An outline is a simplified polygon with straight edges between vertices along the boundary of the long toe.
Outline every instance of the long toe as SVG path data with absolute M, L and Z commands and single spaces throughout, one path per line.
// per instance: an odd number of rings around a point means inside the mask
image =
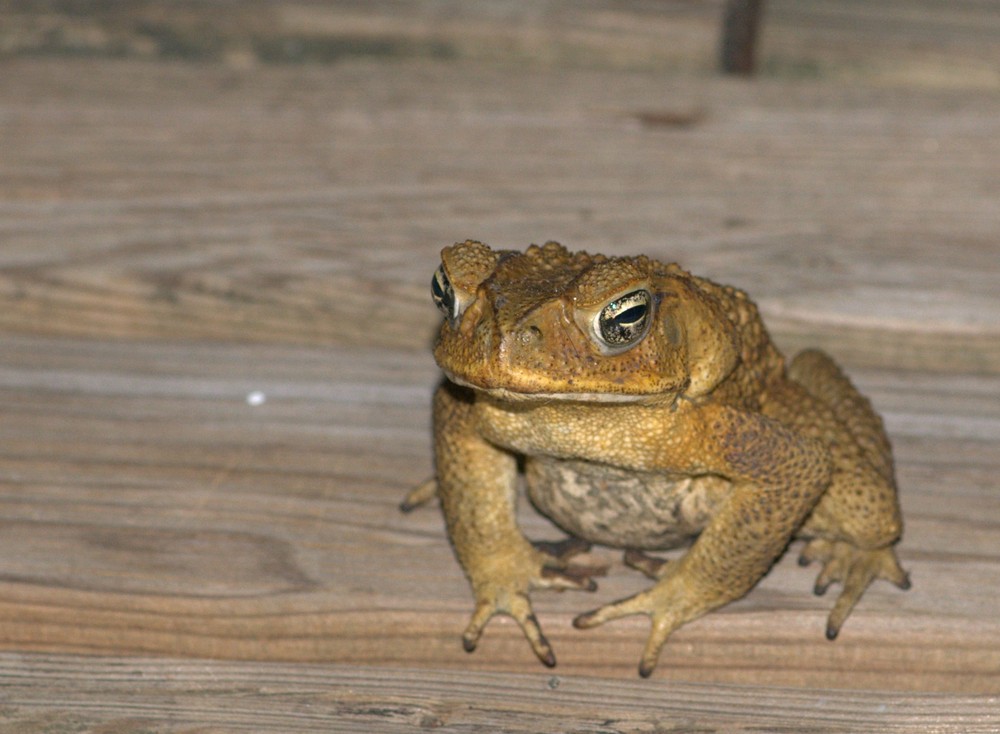
M 843 583 L 843 589 L 836 601 L 827 621 L 826 635 L 831 641 L 837 637 L 842 626 L 871 583 L 879 578 L 889 581 L 901 589 L 909 588 L 909 577 L 899 564 L 893 547 L 870 550 L 861 549 L 844 542 L 832 543 L 829 555 L 822 570 L 817 578 L 814 591 L 821 595 L 832 583 Z

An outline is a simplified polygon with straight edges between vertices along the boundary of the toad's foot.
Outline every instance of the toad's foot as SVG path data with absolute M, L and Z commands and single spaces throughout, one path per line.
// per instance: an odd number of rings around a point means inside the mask
M 836 638 L 842 625 L 869 585 L 877 578 L 885 579 L 903 590 L 910 588 L 909 576 L 901 567 L 892 547 L 870 550 L 860 549 L 846 542 L 818 538 L 810 541 L 800 555 L 799 563 L 804 566 L 814 561 L 820 561 L 824 566 L 815 583 L 814 594 L 823 595 L 832 583 L 841 582 L 844 587 L 829 616 L 826 631 L 827 638 L 831 640 Z
M 612 620 L 631 615 L 644 614 L 651 618 L 652 627 L 639 663 L 639 676 L 649 677 L 655 668 L 662 648 L 672 632 L 687 622 L 697 618 L 715 606 L 693 597 L 690 591 L 684 584 L 680 574 L 673 571 L 680 564 L 670 564 L 671 572 L 664 574 L 656 585 L 646 591 L 580 615 L 574 619 L 573 625 L 580 629 L 588 629 Z
M 669 565 L 670 561 L 646 554 L 643 550 L 634 549 L 625 550 L 624 559 L 625 565 L 641 572 L 651 579 L 656 580 L 668 573 L 670 569 Z
M 399 506 L 400 512 L 407 513 L 427 503 L 437 496 L 438 485 L 436 477 L 432 477 L 409 491 Z
M 471 619 L 462 636 L 464 649 L 468 652 L 474 651 L 485 627 L 491 618 L 497 614 L 506 614 L 516 621 L 539 660 L 549 668 L 557 664 L 553 651 L 534 614 L 529 597 L 530 590 L 544 588 L 562 590 L 568 589 L 590 591 L 596 590 L 597 586 L 585 567 L 575 567 L 568 564 L 566 555 L 559 559 L 529 546 L 518 552 L 492 559 L 487 573 L 483 574 L 480 581 L 473 579 L 476 606 Z
M 574 537 L 569 537 L 560 541 L 536 541 L 532 542 L 533 547 L 547 556 L 543 573 L 551 573 L 554 569 L 559 573 L 576 578 L 603 576 L 607 575 L 608 565 L 597 563 L 580 564 L 572 562 L 573 558 L 579 554 L 586 553 L 591 549 L 592 544 L 580 538 Z
M 569 537 L 559 541 L 535 541 L 531 544 L 537 549 L 561 564 L 565 564 L 573 557 L 579 554 L 588 552 L 591 548 L 592 544 L 580 538 L 574 537 Z

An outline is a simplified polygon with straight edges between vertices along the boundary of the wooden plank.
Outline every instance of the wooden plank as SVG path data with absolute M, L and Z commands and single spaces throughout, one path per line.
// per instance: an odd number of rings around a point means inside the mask
M 3 9 L 0 43 L 5 55 L 183 60 L 224 63 L 239 69 L 262 63 L 336 63 L 359 56 L 396 60 L 423 57 L 462 62 L 487 61 L 547 67 L 558 66 L 706 73 L 716 70 L 719 21 L 724 0 L 690 0 L 674 2 L 548 0 L 543 9 L 513 3 L 501 9 L 457 0 L 370 0 L 366 2 L 295 0 L 277 3 L 260 0 L 245 0 L 219 13 L 213 0 L 196 0 L 167 10 L 155 4 L 87 8 L 37 7 L 27 4 Z M 876 4 L 836 0 L 772 0 L 768 4 L 761 51 L 762 74 L 869 83 L 996 88 L 995 41 L 1000 25 L 990 0 L 884 0 Z
M 132 658 L 76 658 L 67 656 L 1 655 L 0 674 L 4 682 L 3 732 L 42 734 L 66 730 L 111 731 L 121 734 L 204 731 L 219 732 L 372 732 L 377 734 L 431 729 L 444 732 L 503 732 L 507 734 L 538 732 L 541 721 L 567 732 L 603 732 L 625 734 L 653 731 L 699 732 L 808 731 L 819 734 L 862 731 L 984 734 L 1000 727 L 997 697 L 826 691 L 819 694 L 796 689 L 655 682 L 638 683 L 549 674 L 513 675 L 357 666 L 253 665 Z
M 496 620 L 476 655 L 464 655 L 457 640 L 470 608 L 469 592 L 448 547 L 439 513 L 432 507 L 403 517 L 395 508 L 404 490 L 430 473 L 427 405 L 435 371 L 428 357 L 380 349 L 194 345 L 7 337 L 0 373 L 0 434 L 4 530 L 0 538 L 0 645 L 7 649 L 178 655 L 261 660 L 337 661 L 521 672 L 537 666 L 514 624 Z M 882 584 L 872 588 L 836 644 L 821 637 L 827 601 L 809 595 L 814 570 L 798 568 L 790 553 L 746 599 L 681 630 L 665 653 L 662 677 L 678 680 L 846 687 L 994 692 L 1000 689 L 1000 633 L 992 591 L 1000 582 L 1000 524 L 992 481 L 1000 454 L 1000 382 L 997 377 L 956 377 L 878 370 L 856 374 L 884 411 L 897 447 L 908 527 L 901 553 L 916 585 L 906 594 Z M 597 596 L 539 593 L 536 605 L 566 673 L 633 677 L 647 622 L 637 618 L 581 633 L 569 626 L 573 613 L 638 590 L 646 583 L 606 550 L 596 556 L 612 567 Z M 548 523 L 524 506 L 522 523 L 533 537 L 559 537 Z M 268 399 L 252 408 L 245 396 L 259 389 Z
M 526 82 L 485 66 L 344 64 L 333 67 L 265 68 L 250 72 L 149 65 L 108 68 L 97 62 L 74 65 L 16 62 L 0 83 L 9 110 L 0 167 L 0 296 L 0 329 L 24 333 L 426 347 L 436 314 L 426 309 L 426 283 L 441 245 L 472 235 L 505 247 L 553 237 L 579 248 L 615 253 L 646 252 L 751 291 L 776 328 L 840 344 L 856 363 L 899 364 L 901 356 L 920 369 L 987 371 L 999 362 L 1000 338 L 995 314 L 996 227 L 991 160 L 998 154 L 1000 107 L 996 95 L 918 90 L 892 97 L 879 90 L 771 80 L 751 88 L 723 81 L 588 71 L 540 73 Z M 650 110 L 705 111 L 698 123 L 678 129 L 642 125 Z M 348 91 L 361 81 L 390 91 L 386 110 L 360 108 Z M 592 154 L 567 161 L 566 139 Z M 511 129 L 532 154 L 509 153 Z M 51 114 L 49 96 L 67 89 L 57 104 L 74 113 Z M 288 118 L 305 115 L 316 121 L 289 127 Z M 455 108 L 468 103 L 484 112 L 468 116 Z M 454 148 L 476 153 L 453 158 Z

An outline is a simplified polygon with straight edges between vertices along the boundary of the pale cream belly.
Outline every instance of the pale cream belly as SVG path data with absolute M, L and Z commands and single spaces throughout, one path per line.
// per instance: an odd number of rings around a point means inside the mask
M 651 550 L 672 548 L 684 544 L 703 530 L 728 494 L 731 482 L 718 476 L 679 477 L 631 472 L 581 461 L 546 458 L 529 458 L 524 467 L 529 498 L 536 507 L 566 532 L 591 542 L 615 547 Z

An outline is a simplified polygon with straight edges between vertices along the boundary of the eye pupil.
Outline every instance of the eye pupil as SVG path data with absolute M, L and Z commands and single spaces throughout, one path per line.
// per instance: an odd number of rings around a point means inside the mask
M 647 306 L 643 304 L 630 307 L 623 311 L 616 314 L 613 318 L 614 323 L 624 328 L 636 325 L 644 319 L 648 310 Z
M 438 309 L 451 318 L 454 312 L 455 298 L 454 291 L 446 274 L 442 266 L 438 268 L 433 277 L 431 285 L 432 297 Z
M 647 290 L 638 290 L 619 297 L 605 306 L 600 313 L 597 320 L 597 330 L 599 338 L 606 346 L 615 348 L 626 347 L 640 340 L 645 334 L 650 312 L 651 296 Z

